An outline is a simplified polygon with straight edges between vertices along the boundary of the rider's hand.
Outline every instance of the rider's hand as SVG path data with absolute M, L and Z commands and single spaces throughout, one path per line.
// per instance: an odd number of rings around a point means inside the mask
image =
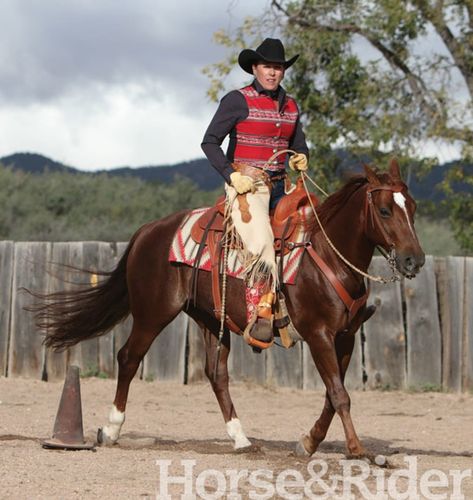
M 230 174 L 231 184 L 234 187 L 238 194 L 244 194 L 250 191 L 254 191 L 254 182 L 252 178 L 248 176 L 243 175 L 239 172 L 234 172 Z
M 289 166 L 292 170 L 297 171 L 306 171 L 308 168 L 308 160 L 306 155 L 301 153 L 297 153 L 295 154 L 289 158 Z

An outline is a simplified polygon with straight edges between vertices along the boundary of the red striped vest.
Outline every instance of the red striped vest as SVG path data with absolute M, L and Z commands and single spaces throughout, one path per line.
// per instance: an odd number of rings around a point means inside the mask
M 276 152 L 288 148 L 289 141 L 294 132 L 298 115 L 298 111 L 295 101 L 287 95 L 280 113 L 278 109 L 278 102 L 266 95 L 258 93 L 253 86 L 248 86 L 239 90 L 246 99 L 249 111 L 248 117 L 236 125 L 236 144 L 234 154 L 234 162 L 243 163 L 256 167 L 262 168 L 270 157 Z M 273 161 L 266 169 L 270 170 L 284 170 L 287 154 L 282 154 Z

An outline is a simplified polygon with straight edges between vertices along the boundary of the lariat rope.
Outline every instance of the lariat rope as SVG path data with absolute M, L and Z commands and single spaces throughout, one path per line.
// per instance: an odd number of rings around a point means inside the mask
M 381 276 L 372 275 L 363 271 L 347 260 L 334 245 L 326 233 L 323 227 L 312 201 L 305 179 L 307 179 L 327 197 L 329 196 L 323 189 L 304 172 L 300 171 L 300 176 L 306 192 L 307 193 L 309 202 L 318 224 L 328 244 L 339 258 L 349 267 L 364 277 L 373 281 L 385 284 L 393 282 L 399 281 L 400 277 L 395 267 L 395 260 L 393 255 L 388 255 L 384 252 L 382 252 L 390 267 L 393 275 L 388 279 Z M 278 152 L 271 156 L 263 168 L 264 171 L 275 158 L 284 153 L 297 154 L 296 150 L 286 149 Z

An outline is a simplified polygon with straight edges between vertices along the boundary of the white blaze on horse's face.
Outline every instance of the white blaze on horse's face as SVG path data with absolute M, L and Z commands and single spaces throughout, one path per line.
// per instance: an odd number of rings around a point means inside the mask
M 406 217 L 409 228 L 414 238 L 416 239 L 416 235 L 412 226 L 411 221 L 409 215 L 407 211 L 406 203 L 406 199 L 404 195 L 400 192 L 394 192 L 393 195 L 394 202 L 402 209 Z

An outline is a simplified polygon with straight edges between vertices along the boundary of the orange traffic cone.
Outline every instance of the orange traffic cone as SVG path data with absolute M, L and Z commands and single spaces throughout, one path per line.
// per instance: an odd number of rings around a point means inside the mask
M 54 426 L 52 438 L 42 442 L 43 448 L 66 449 L 70 450 L 93 449 L 95 444 L 85 443 L 83 432 L 79 371 L 79 367 L 75 366 L 69 366 L 67 372 L 62 394 Z

